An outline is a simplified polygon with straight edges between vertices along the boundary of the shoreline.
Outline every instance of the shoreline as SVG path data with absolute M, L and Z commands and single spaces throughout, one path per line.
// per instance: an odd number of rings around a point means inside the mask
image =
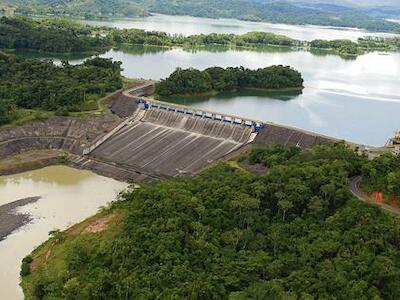
M 8 203 L 0 206 L 0 242 L 5 239 L 11 234 L 17 230 L 31 222 L 32 218 L 30 214 L 22 214 L 15 211 L 17 208 L 22 207 L 36 202 L 41 199 L 40 195 L 35 197 L 31 197 L 25 198 Z
M 241 91 L 250 91 L 270 92 L 274 93 L 285 92 L 299 92 L 303 91 L 304 87 L 304 86 L 300 87 L 295 87 L 276 89 L 269 89 L 259 88 L 247 87 L 240 89 L 227 91 L 223 91 L 219 92 L 214 90 L 212 91 L 202 93 L 190 94 L 174 94 L 166 96 L 154 95 L 154 99 L 162 101 L 168 101 L 168 98 L 175 97 L 194 97 L 192 98 L 198 97 L 215 96 L 226 93 L 237 93 Z

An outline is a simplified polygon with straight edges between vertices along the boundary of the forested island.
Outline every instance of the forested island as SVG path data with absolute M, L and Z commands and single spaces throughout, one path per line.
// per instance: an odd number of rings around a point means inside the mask
M 28 299 L 117 299 L 121 298 L 136 299 L 313 299 L 396 299 L 400 297 L 400 267 L 398 241 L 400 237 L 397 220 L 378 208 L 354 199 L 348 189 L 348 178 L 361 173 L 368 159 L 358 155 L 343 143 L 332 145 L 320 145 L 309 151 L 278 146 L 267 148 L 255 148 L 249 155 L 250 162 L 267 165 L 268 171 L 263 175 L 257 175 L 247 170 L 242 163 L 244 157 L 234 162 L 220 163 L 196 176 L 155 182 L 126 192 L 107 210 L 65 232 L 53 231 L 49 240 L 24 259 L 22 286 Z M 89 234 L 85 228 L 103 220 L 113 220 L 105 230 Z
M 0 125 L 9 123 L 17 119 L 32 116 L 29 110 L 33 109 L 39 111 L 43 110 L 65 115 L 72 111 L 80 111 L 97 109 L 97 99 L 122 87 L 121 68 L 119 62 L 113 62 L 109 59 L 95 58 L 86 60 L 83 64 L 74 66 L 65 61 L 59 67 L 51 61 L 43 61 L 32 59 L 25 59 L 0 52 Z
M 237 91 L 243 89 L 281 90 L 301 90 L 303 87 L 303 79 L 300 73 L 288 66 L 283 66 L 279 65 L 264 68 L 260 68 L 256 70 L 252 70 L 242 67 L 230 67 L 225 69 L 220 67 L 214 67 L 208 68 L 202 71 L 191 68 L 189 69 L 183 69 L 179 68 L 172 73 L 169 77 L 161 81 L 156 84 L 156 94 L 159 96 L 184 95 L 198 95 L 230 91 Z
M 159 13 L 173 15 L 187 15 L 212 18 L 232 18 L 250 21 L 264 21 L 275 23 L 319 25 L 341 27 L 354 27 L 371 31 L 400 32 L 400 24 L 388 21 L 394 9 L 387 7 L 380 9 L 380 14 L 376 14 L 374 10 L 364 9 L 358 6 L 343 4 L 329 5 L 313 1 L 303 1 L 299 3 L 293 1 L 227 0 L 212 1 L 204 0 L 182 0 L 178 1 L 164 0 L 80 0 L 70 1 L 54 0 L 50 1 L 42 0 L 7 0 L 5 4 L 0 5 L 0 11 L 29 15 L 43 15 L 76 17 L 90 19 L 99 19 L 121 17 L 147 16 L 153 13 Z
M 278 46 L 309 49 L 323 49 L 344 56 L 356 56 L 369 51 L 398 51 L 400 47 L 400 38 L 360 38 L 357 43 L 349 40 L 316 40 L 309 42 L 294 39 L 281 35 L 265 32 L 251 32 L 240 35 L 230 34 L 202 34 L 186 36 L 182 35 L 170 35 L 163 32 L 151 31 L 146 31 L 138 29 L 120 29 L 82 25 L 75 22 L 57 18 L 52 18 L 37 20 L 21 17 L 12 18 L 2 17 L 0 21 L 0 49 L 29 49 L 50 52 L 64 53 L 79 52 L 100 52 L 116 46 L 127 45 L 142 45 L 149 46 L 194 48 L 217 45 L 226 47 L 227 49 L 234 48 L 260 49 L 264 46 Z

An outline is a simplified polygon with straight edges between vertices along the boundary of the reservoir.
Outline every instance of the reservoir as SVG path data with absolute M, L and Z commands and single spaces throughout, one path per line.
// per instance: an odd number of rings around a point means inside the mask
M 207 109 L 300 128 L 370 146 L 383 146 L 400 126 L 399 116 L 400 110 L 400 52 L 384 53 L 375 52 L 361 55 L 356 58 L 344 58 L 337 55 L 319 51 L 312 52 L 279 47 L 264 47 L 256 51 L 241 49 L 228 49 L 221 47 L 209 47 L 197 49 L 164 48 L 135 46 L 131 46 L 118 49 L 114 49 L 100 55 L 122 62 L 123 74 L 128 77 L 158 80 L 166 77 L 178 67 L 203 69 L 212 66 L 242 66 L 255 69 L 277 64 L 290 65 L 302 73 L 305 81 L 305 88 L 301 94 L 254 93 L 233 95 L 229 94 L 206 98 L 186 99 L 169 99 L 172 101 Z M 254 30 L 279 33 L 303 40 L 343 38 L 355 39 L 364 35 L 389 36 L 386 34 L 367 32 L 354 29 L 335 29 L 323 27 L 260 23 L 221 19 L 210 19 L 181 16 L 154 15 L 150 17 L 124 20 L 102 21 L 90 21 L 89 24 L 123 28 L 142 28 L 148 30 L 159 30 L 175 33 L 187 34 L 216 32 L 223 33 L 242 33 Z M 79 63 L 86 59 L 84 55 L 57 57 L 30 52 L 22 55 L 43 58 L 54 58 L 56 63 L 61 59 L 68 59 L 73 63 Z
M 261 31 L 284 35 L 296 39 L 310 41 L 316 39 L 345 39 L 356 40 L 361 37 L 372 36 L 370 35 L 385 37 L 394 36 L 394 34 L 369 32 L 353 28 L 335 28 L 323 26 L 303 25 L 275 24 L 263 22 L 254 22 L 231 19 L 215 19 L 184 16 L 170 16 L 158 14 L 151 15 L 153 16 L 142 18 L 134 18 L 118 20 L 97 21 L 82 21 L 86 24 L 111 27 L 124 29 L 129 28 L 134 28 L 143 29 L 149 31 L 162 31 L 171 34 L 178 34 L 189 35 L 198 34 L 221 33 L 243 34 L 252 31 Z
M 0 177 L 0 206 L 21 199 L 29 197 L 41 197 L 36 202 L 17 208 L 17 212 L 31 215 L 32 220 L 29 224 L 19 229 L 0 242 L 0 280 L 1 284 L 0 299 L 15 300 L 24 298 L 19 284 L 19 275 L 21 260 L 35 248 L 48 239 L 48 231 L 55 229 L 63 230 L 95 214 L 100 207 L 115 199 L 119 192 L 126 188 L 127 184 L 103 177 L 87 171 L 78 170 L 63 166 L 52 166 L 46 168 L 10 176 Z
M 133 78 L 160 79 L 166 77 L 178 67 L 185 68 L 192 67 L 202 69 L 212 66 L 243 66 L 254 69 L 277 64 L 290 65 L 301 72 L 305 81 L 305 88 L 301 94 L 257 93 L 228 94 L 214 97 L 187 99 L 172 99 L 176 102 L 223 113 L 227 113 L 296 127 L 370 146 L 382 146 L 400 125 L 399 117 L 400 109 L 400 53 L 369 53 L 353 59 L 346 59 L 334 54 L 313 53 L 306 51 L 290 51 L 289 49 L 272 47 L 261 51 L 237 50 L 220 51 L 216 49 L 193 50 L 145 48 L 137 46 L 127 49 L 110 51 L 101 56 L 123 62 L 124 75 Z
M 210 47 L 198 49 L 164 48 L 136 46 L 110 50 L 100 56 L 122 62 L 123 74 L 131 78 L 141 78 L 158 80 L 166 77 L 178 67 L 185 68 L 191 67 L 201 69 L 213 66 L 227 67 L 232 66 L 242 66 L 254 69 L 279 64 L 292 66 L 303 74 L 305 88 L 301 94 L 274 93 L 253 93 L 227 94 L 214 97 L 183 99 L 168 99 L 171 101 L 209 110 L 297 127 L 333 137 L 371 146 L 383 146 L 400 126 L 400 52 L 392 53 L 383 53 L 375 52 L 362 55 L 351 59 L 324 52 L 313 52 L 276 47 L 264 47 L 258 51 Z M 85 57 L 74 57 L 68 57 L 72 63 L 81 63 Z M 44 58 L 42 54 L 29 52 L 29 56 Z

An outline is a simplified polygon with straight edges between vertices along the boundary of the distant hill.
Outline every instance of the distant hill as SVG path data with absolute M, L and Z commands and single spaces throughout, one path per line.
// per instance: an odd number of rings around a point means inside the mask
M 390 9 L 385 12 L 382 7 L 378 13 L 374 14 L 374 10 L 367 8 L 358 8 L 353 5 L 354 0 L 337 0 L 333 2 L 326 0 L 281 1 L 267 0 L 220 0 L 216 1 L 206 0 L 68 0 L 7 0 L 12 2 L 17 8 L 16 12 L 24 14 L 67 15 L 78 17 L 93 18 L 122 17 L 145 16 L 151 12 L 175 15 L 186 15 L 215 18 L 233 18 L 254 21 L 264 21 L 276 23 L 305 24 L 346 27 L 355 27 L 372 31 L 395 32 L 400 32 L 400 25 L 384 20 L 388 18 L 396 18 L 396 14 L 388 14 L 396 10 Z M 392 2 L 387 0 L 383 3 Z
M 147 11 L 143 5 L 135 3 L 138 1 L 124 0 L 8 0 L 11 2 L 17 7 L 17 12 L 24 14 L 64 15 L 69 15 L 79 17 L 91 18 L 112 17 L 122 17 L 143 16 L 148 15 Z

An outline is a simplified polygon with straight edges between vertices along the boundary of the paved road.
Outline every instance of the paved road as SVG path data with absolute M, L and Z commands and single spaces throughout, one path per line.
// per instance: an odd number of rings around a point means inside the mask
M 390 212 L 396 215 L 400 215 L 400 210 L 392 207 L 386 204 L 377 204 L 365 193 L 361 190 L 360 185 L 362 177 L 360 176 L 357 176 L 350 178 L 350 190 L 354 196 L 358 198 L 359 200 L 372 204 L 374 204 L 380 207 L 385 210 Z

